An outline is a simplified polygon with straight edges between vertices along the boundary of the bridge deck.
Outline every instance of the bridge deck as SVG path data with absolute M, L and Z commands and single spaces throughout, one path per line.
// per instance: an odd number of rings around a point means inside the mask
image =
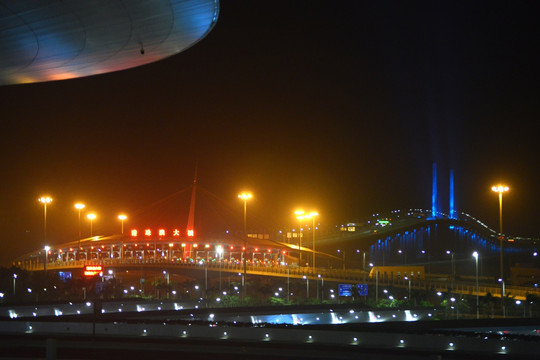
M 338 269 L 284 266 L 248 265 L 245 270 L 247 275 L 279 277 L 286 277 L 294 279 L 307 279 L 315 281 L 319 280 L 328 282 L 345 283 L 365 283 L 382 287 L 389 286 L 405 288 L 409 288 L 409 281 L 401 278 L 383 278 L 377 279 L 370 277 L 368 272 L 355 269 L 348 270 Z M 59 270 L 81 269 L 86 265 L 102 265 L 110 269 L 139 269 L 161 271 L 166 270 L 171 271 L 187 269 L 196 270 L 203 270 L 230 273 L 243 273 L 244 269 L 241 263 L 233 263 L 207 262 L 202 264 L 198 263 L 162 261 L 158 260 L 116 259 L 104 259 L 100 260 L 80 260 L 51 262 L 47 266 L 47 270 Z M 476 283 L 469 281 L 452 281 L 441 280 L 441 277 L 432 275 L 425 279 L 411 279 L 410 284 L 411 289 L 438 291 L 466 295 L 476 295 Z M 517 300 L 525 300 L 528 293 L 540 296 L 540 289 L 533 287 L 510 286 L 506 285 L 506 294 L 510 294 Z M 501 286 L 481 283 L 478 288 L 479 296 L 485 296 L 489 293 L 494 297 L 501 297 Z M 30 271 L 43 271 L 45 266 L 41 263 L 27 265 L 24 269 Z

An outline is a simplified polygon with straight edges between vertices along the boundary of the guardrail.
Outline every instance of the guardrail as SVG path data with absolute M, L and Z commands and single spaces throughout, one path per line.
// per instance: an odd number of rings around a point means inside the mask
M 382 287 L 386 286 L 409 287 L 409 281 L 397 277 L 389 278 L 381 277 L 377 280 L 373 277 L 369 277 L 369 273 L 361 270 L 353 269 L 349 270 L 337 269 L 302 267 L 282 265 L 246 265 L 247 274 L 254 275 L 299 278 L 303 278 L 311 280 L 321 280 L 331 282 L 344 282 L 365 283 L 373 285 L 377 283 Z M 81 268 L 85 265 L 102 265 L 108 267 L 149 267 L 193 269 L 239 273 L 243 273 L 244 268 L 242 263 L 226 261 L 222 262 L 191 262 L 180 260 L 173 261 L 156 259 L 148 259 L 144 260 L 136 259 L 101 259 L 99 260 L 83 260 L 61 261 L 52 262 L 47 265 L 47 270 L 61 270 L 77 268 Z M 476 295 L 476 285 L 469 282 L 455 281 L 437 281 L 430 279 L 411 279 L 410 288 L 448 292 L 467 295 Z M 534 294 L 540 297 L 540 289 L 536 287 L 523 287 L 507 285 L 505 291 L 506 295 L 510 294 L 514 299 L 524 300 L 528 294 Z M 501 286 L 481 283 L 478 289 L 479 296 L 490 294 L 494 297 L 501 297 Z M 42 263 L 28 265 L 22 268 L 31 271 L 38 271 L 44 268 Z
M 39 336 L 45 336 L 49 339 L 62 339 L 68 337 L 76 337 L 80 347 L 82 341 L 90 341 L 92 349 L 104 346 L 101 341 L 107 339 L 105 346 L 109 349 L 117 347 L 127 348 L 131 351 L 143 350 L 154 341 L 160 341 L 160 348 L 165 347 L 170 351 L 167 342 L 173 341 L 178 352 L 182 349 L 178 344 L 187 344 L 191 341 L 204 341 L 206 350 L 212 344 L 241 344 L 248 347 L 263 343 L 267 352 L 284 345 L 302 349 L 303 355 L 308 351 L 313 351 L 320 355 L 330 347 L 334 355 L 339 351 L 345 351 L 350 356 L 351 352 L 372 349 L 379 351 L 390 351 L 394 354 L 414 352 L 423 352 L 439 354 L 471 354 L 486 356 L 509 355 L 515 357 L 533 358 L 537 356 L 538 348 L 537 342 L 524 339 L 505 336 L 495 338 L 478 336 L 474 334 L 467 336 L 462 333 L 456 334 L 422 334 L 398 332 L 365 331 L 353 331 L 331 327 L 326 329 L 303 327 L 260 327 L 225 325 L 212 326 L 191 324 L 145 323 L 102 322 L 98 323 L 86 322 L 0 321 L 0 334 L 22 336 L 27 342 Z M 63 345 L 61 341 L 47 341 L 47 353 L 53 353 Z M 155 350 L 159 355 L 159 347 Z

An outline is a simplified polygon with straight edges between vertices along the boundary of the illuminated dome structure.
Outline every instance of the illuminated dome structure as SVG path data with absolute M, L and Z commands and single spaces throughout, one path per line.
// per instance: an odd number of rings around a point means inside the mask
M 152 1 L 136 0 L 125 1 L 113 0 L 100 2 L 48 0 L 31 0 L 6 2 L 0 3 L 0 85 L 31 83 L 76 78 L 127 69 L 154 62 L 176 54 L 188 48 L 206 36 L 216 23 L 219 10 L 219 0 L 156 0 Z

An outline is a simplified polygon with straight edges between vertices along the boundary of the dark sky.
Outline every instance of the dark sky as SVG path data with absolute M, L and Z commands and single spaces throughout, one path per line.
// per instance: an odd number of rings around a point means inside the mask
M 292 212 L 298 205 L 319 210 L 322 224 L 359 220 L 375 211 L 431 207 L 431 163 L 438 162 L 442 193 L 447 185 L 448 170 L 455 170 L 457 209 L 481 219 L 493 228 L 498 228 L 498 199 L 489 187 L 502 180 L 512 188 L 504 197 L 505 232 L 513 235 L 538 237 L 539 161 L 537 120 L 540 114 L 538 1 L 255 1 L 222 1 L 219 21 L 207 38 L 181 54 L 141 68 L 80 79 L 37 84 L 0 87 L 2 107 L 0 158 L 1 171 L 0 196 L 1 265 L 43 245 L 43 210 L 36 198 L 49 193 L 55 201 L 48 209 L 48 243 L 53 244 L 76 239 L 77 215 L 72 204 L 81 200 L 100 217 L 93 223 L 96 234 L 119 232 L 118 212 L 128 213 L 131 226 L 185 227 L 190 186 L 197 161 L 199 184 L 212 195 L 201 193 L 201 208 L 218 202 L 205 218 L 195 219 L 208 226 L 241 220 L 241 204 L 235 196 L 244 189 L 251 189 L 255 198 L 248 204 L 253 225 L 269 228 L 294 224 Z

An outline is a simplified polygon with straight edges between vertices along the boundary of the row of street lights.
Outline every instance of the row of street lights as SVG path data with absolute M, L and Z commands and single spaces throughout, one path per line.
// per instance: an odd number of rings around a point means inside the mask
M 44 205 L 44 239 L 46 243 L 47 237 L 47 205 L 52 203 L 53 199 L 48 196 L 42 196 L 37 200 Z M 86 206 L 85 204 L 81 203 L 74 204 L 75 209 L 77 209 L 78 213 L 78 233 L 79 245 L 80 247 L 81 231 L 81 212 Z M 90 237 L 94 236 L 93 235 L 93 222 L 98 216 L 94 213 L 87 213 L 87 218 L 90 222 Z M 119 214 L 118 218 L 121 222 L 121 230 L 122 236 L 124 233 L 124 222 L 127 218 L 127 216 L 123 214 Z

